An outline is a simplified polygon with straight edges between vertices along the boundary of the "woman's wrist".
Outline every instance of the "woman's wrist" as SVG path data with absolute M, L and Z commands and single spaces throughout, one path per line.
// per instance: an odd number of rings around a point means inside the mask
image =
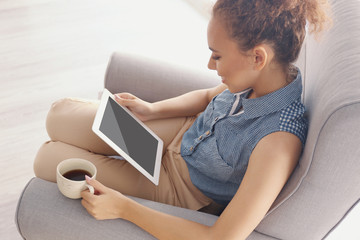
M 125 197 L 124 201 L 123 202 L 120 207 L 121 209 L 120 214 L 120 218 L 134 223 L 137 221 L 133 221 L 137 218 L 133 215 L 136 215 L 137 210 L 139 207 L 139 203 L 138 203 L 132 199 Z
M 149 110 L 150 114 L 148 115 L 146 120 L 149 121 L 149 120 L 153 120 L 158 119 L 165 118 L 168 116 L 165 116 L 163 111 L 162 110 L 162 106 L 160 102 L 156 102 L 154 103 L 149 103 Z
M 118 218 L 125 219 L 125 220 L 129 220 L 129 217 L 131 210 L 133 207 L 135 201 L 121 194 L 120 199 L 116 199 L 117 205 L 117 212 Z

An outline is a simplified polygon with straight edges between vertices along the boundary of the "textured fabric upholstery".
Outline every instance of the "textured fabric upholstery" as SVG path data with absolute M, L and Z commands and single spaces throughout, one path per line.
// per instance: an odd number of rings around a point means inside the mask
M 19 231 L 25 239 L 44 240 L 61 240 L 74 240 L 125 239 L 130 239 L 134 240 L 141 239 L 156 239 L 149 234 L 131 223 L 121 219 L 113 220 L 98 221 L 91 217 L 82 206 L 79 199 L 75 200 L 66 198 L 59 192 L 55 183 L 50 182 L 37 178 L 33 178 L 29 183 L 25 189 L 20 199 L 16 217 Z M 216 216 L 171 206 L 137 198 L 131 197 L 133 199 L 148 207 L 174 215 L 202 223 L 202 224 L 211 225 L 217 220 Z
M 163 62 L 157 61 L 141 56 L 137 56 L 120 53 L 114 53 L 111 57 L 108 66 L 104 83 L 105 88 L 109 89 L 112 93 L 125 92 L 130 92 L 140 97 L 144 100 L 152 102 L 174 97 L 185 93 L 195 89 L 209 88 L 219 84 L 220 80 L 213 74 L 209 71 L 203 72 L 195 71 L 194 69 L 181 67 Z

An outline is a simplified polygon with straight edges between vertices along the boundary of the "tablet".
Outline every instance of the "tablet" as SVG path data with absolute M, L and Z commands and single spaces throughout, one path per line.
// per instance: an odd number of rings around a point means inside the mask
M 158 186 L 163 146 L 163 141 L 150 129 L 125 107 L 122 106 L 117 103 L 113 94 L 106 89 L 104 89 L 98 110 L 97 111 L 92 128 L 93 131 L 104 141 L 146 177 L 156 185 Z

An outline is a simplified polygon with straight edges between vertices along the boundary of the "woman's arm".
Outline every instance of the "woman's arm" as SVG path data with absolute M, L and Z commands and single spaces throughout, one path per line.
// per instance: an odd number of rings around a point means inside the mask
M 245 239 L 255 228 L 260 222 L 270 208 L 291 174 L 297 163 L 301 153 L 302 145 L 300 139 L 291 133 L 283 132 L 276 132 L 266 136 L 257 144 L 250 157 L 248 168 L 241 184 L 237 192 L 232 200 L 214 225 L 213 227 L 217 229 L 216 234 L 221 233 L 216 236 L 222 239 Z
M 264 137 L 256 146 L 250 158 L 249 165 L 243 180 L 236 194 L 214 225 L 211 227 L 159 212 L 141 205 L 125 197 L 119 193 L 103 186 L 94 180 L 88 183 L 95 187 L 95 189 L 100 190 L 100 195 L 92 195 L 87 191 L 83 192 L 83 204 L 90 214 L 98 219 L 121 218 L 131 221 L 159 239 L 245 239 L 256 227 L 269 209 L 286 182 L 295 167 L 301 152 L 301 142 L 296 136 L 285 132 L 277 132 Z
M 226 85 L 222 84 L 216 87 L 207 89 L 197 90 L 187 93 L 177 97 L 153 103 L 149 103 L 142 100 L 131 94 L 127 93 L 123 93 L 115 94 L 116 100 L 118 103 L 129 108 L 133 113 L 143 121 L 166 118 L 188 116 L 193 116 L 205 110 L 206 107 L 212 99 L 212 98 L 226 89 Z

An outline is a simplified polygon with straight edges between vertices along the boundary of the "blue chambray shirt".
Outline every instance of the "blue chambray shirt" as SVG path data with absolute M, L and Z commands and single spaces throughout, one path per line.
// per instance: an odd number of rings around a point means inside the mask
M 253 99 L 247 99 L 251 89 L 234 94 L 227 90 L 213 98 L 203 113 L 199 116 L 191 127 L 183 136 L 181 147 L 181 154 L 187 164 L 192 183 L 207 196 L 219 204 L 226 205 L 230 202 L 240 185 L 246 171 L 251 153 L 259 141 L 268 134 L 279 131 L 289 132 L 296 135 L 304 145 L 307 133 L 308 123 L 304 116 L 305 108 L 301 102 L 302 86 L 301 74 L 298 69 L 298 75 L 290 84 L 276 91 L 261 97 Z

